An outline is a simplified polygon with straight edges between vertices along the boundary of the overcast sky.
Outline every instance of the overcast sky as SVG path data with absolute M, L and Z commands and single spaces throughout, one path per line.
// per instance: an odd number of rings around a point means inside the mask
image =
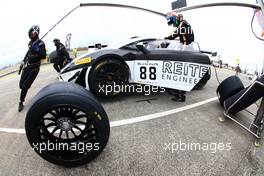
M 121 40 L 127 39 L 133 36 L 147 36 L 163 38 L 173 30 L 167 26 L 165 18 L 144 12 L 126 9 L 94 7 L 84 7 L 77 10 L 56 27 L 44 40 L 49 51 L 55 50 L 52 42 L 53 38 L 60 38 L 64 43 L 67 34 L 72 33 L 71 47 L 87 46 L 96 42 L 110 43 Z M 166 13 L 171 10 L 171 3 L 173 0 L 116 0 L 92 1 L 62 0 L 47 0 L 43 1 L 35 0 L 25 0 L 21 1 L 10 0 L 1 2 L 0 13 L 1 26 L 0 31 L 0 67 L 10 64 L 16 63 L 22 59 L 27 49 L 28 40 L 28 29 L 34 24 L 38 24 L 41 29 L 40 37 L 63 16 L 81 2 L 96 2 L 119 3 L 138 6 Z M 264 57 L 263 43 L 255 38 L 252 33 L 250 28 L 250 24 L 253 13 L 252 9 L 233 7 L 214 7 L 185 12 L 183 14 L 185 18 L 193 27 L 196 41 L 200 43 L 202 49 L 217 51 L 221 56 L 224 61 L 234 65 L 237 58 L 241 59 L 241 65 L 261 69 Z M 187 0 L 188 5 L 200 4 L 213 1 L 207 0 Z M 254 26 L 257 33 L 260 34 L 260 29 L 255 21 Z M 243 0 L 239 2 L 245 2 L 254 3 L 255 0 Z

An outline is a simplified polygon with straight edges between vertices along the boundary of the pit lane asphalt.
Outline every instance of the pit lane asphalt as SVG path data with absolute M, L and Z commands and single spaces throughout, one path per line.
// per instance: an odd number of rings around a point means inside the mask
M 165 116 L 164 117 L 132 124 L 112 127 L 109 142 L 103 153 L 95 160 L 90 163 L 80 167 L 74 168 L 65 168 L 51 164 L 39 157 L 30 147 L 24 134 L 0 132 L 0 176 L 19 175 L 68 176 L 75 175 L 171 175 L 264 175 L 264 153 L 263 146 L 259 148 L 255 148 L 253 144 L 254 138 L 235 124 L 228 120 L 224 123 L 218 122 L 218 117 L 222 115 L 222 109 L 217 101 L 212 102 L 181 112 Z M 117 98 L 112 101 L 102 101 L 103 105 L 111 122 L 165 111 L 190 105 L 215 97 L 216 95 L 215 91 L 218 84 L 213 73 L 211 79 L 203 90 L 187 93 L 187 99 L 185 103 L 180 103 L 171 101 L 171 96 L 164 94 L 153 94 L 149 96 L 136 95 L 122 96 Z M 41 72 L 30 90 L 27 97 L 25 110 L 19 114 L 17 110 L 18 99 L 20 91 L 18 88 L 19 76 L 13 74 L 0 79 L 0 90 L 1 94 L 0 103 L 0 128 L 23 129 L 27 106 L 32 98 L 41 88 L 50 83 L 57 81 L 56 74 L 51 65 L 48 65 L 41 68 Z M 223 144 L 231 143 L 232 148 L 228 151 L 202 151 L 180 150 L 173 152 L 165 149 L 169 143 L 180 143 L 185 143 L 225 143 Z M 220 79 L 222 80 L 235 72 L 225 70 L 218 70 Z M 247 85 L 248 81 L 244 75 L 240 76 Z M 241 113 L 242 119 L 247 120 L 245 113 Z M 148 99 L 155 99 L 148 102 L 139 100 L 145 100 Z

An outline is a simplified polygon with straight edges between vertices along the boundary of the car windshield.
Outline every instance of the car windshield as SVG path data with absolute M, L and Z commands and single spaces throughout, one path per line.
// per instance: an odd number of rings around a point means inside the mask
M 145 47 L 150 50 L 158 50 L 167 49 L 176 50 L 181 51 L 179 50 L 190 51 L 200 51 L 200 48 L 198 43 L 194 42 L 191 44 L 187 46 L 182 45 L 179 40 L 157 40 L 155 41 L 151 41 L 146 44 Z
M 157 41 L 157 39 L 153 39 L 155 38 L 151 39 L 144 39 L 136 41 L 135 41 L 124 46 L 123 47 L 123 48 L 127 48 L 137 50 L 137 49 L 136 45 L 140 43 L 141 43 L 145 46 L 149 45 L 147 44 L 155 41 Z

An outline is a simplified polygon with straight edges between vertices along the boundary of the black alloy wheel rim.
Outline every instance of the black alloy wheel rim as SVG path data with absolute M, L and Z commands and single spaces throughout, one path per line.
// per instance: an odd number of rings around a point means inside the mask
M 127 71 L 126 67 L 120 67 L 122 66 L 115 63 L 109 63 L 103 65 L 98 68 L 95 74 L 95 83 L 99 89 L 100 85 L 101 86 L 109 85 L 114 86 L 114 84 L 117 85 L 124 85 L 127 81 Z M 115 93 L 117 92 L 112 92 Z
M 42 117 L 40 123 L 39 130 L 38 141 L 46 144 L 50 143 L 54 144 L 55 150 L 48 150 L 44 151 L 48 156 L 57 159 L 65 161 L 77 160 L 84 158 L 92 154 L 92 150 L 83 150 L 83 147 L 80 151 L 80 146 L 84 147 L 89 144 L 93 145 L 96 141 L 98 137 L 97 135 L 97 131 L 95 128 L 90 114 L 89 114 L 77 107 L 70 105 L 58 105 L 48 110 Z M 66 145 L 68 147 L 63 148 L 62 145 Z

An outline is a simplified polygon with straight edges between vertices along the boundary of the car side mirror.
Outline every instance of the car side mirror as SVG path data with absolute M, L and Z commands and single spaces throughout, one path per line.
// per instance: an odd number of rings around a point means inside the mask
M 217 56 L 217 52 L 214 52 L 202 50 L 200 52 L 205 54 L 209 54 L 213 57 Z
M 213 52 L 212 54 L 212 58 L 213 57 L 217 56 L 217 52 Z
M 145 54 L 148 54 L 149 52 L 145 47 L 143 44 L 144 43 L 138 43 L 136 46 L 138 50 Z

